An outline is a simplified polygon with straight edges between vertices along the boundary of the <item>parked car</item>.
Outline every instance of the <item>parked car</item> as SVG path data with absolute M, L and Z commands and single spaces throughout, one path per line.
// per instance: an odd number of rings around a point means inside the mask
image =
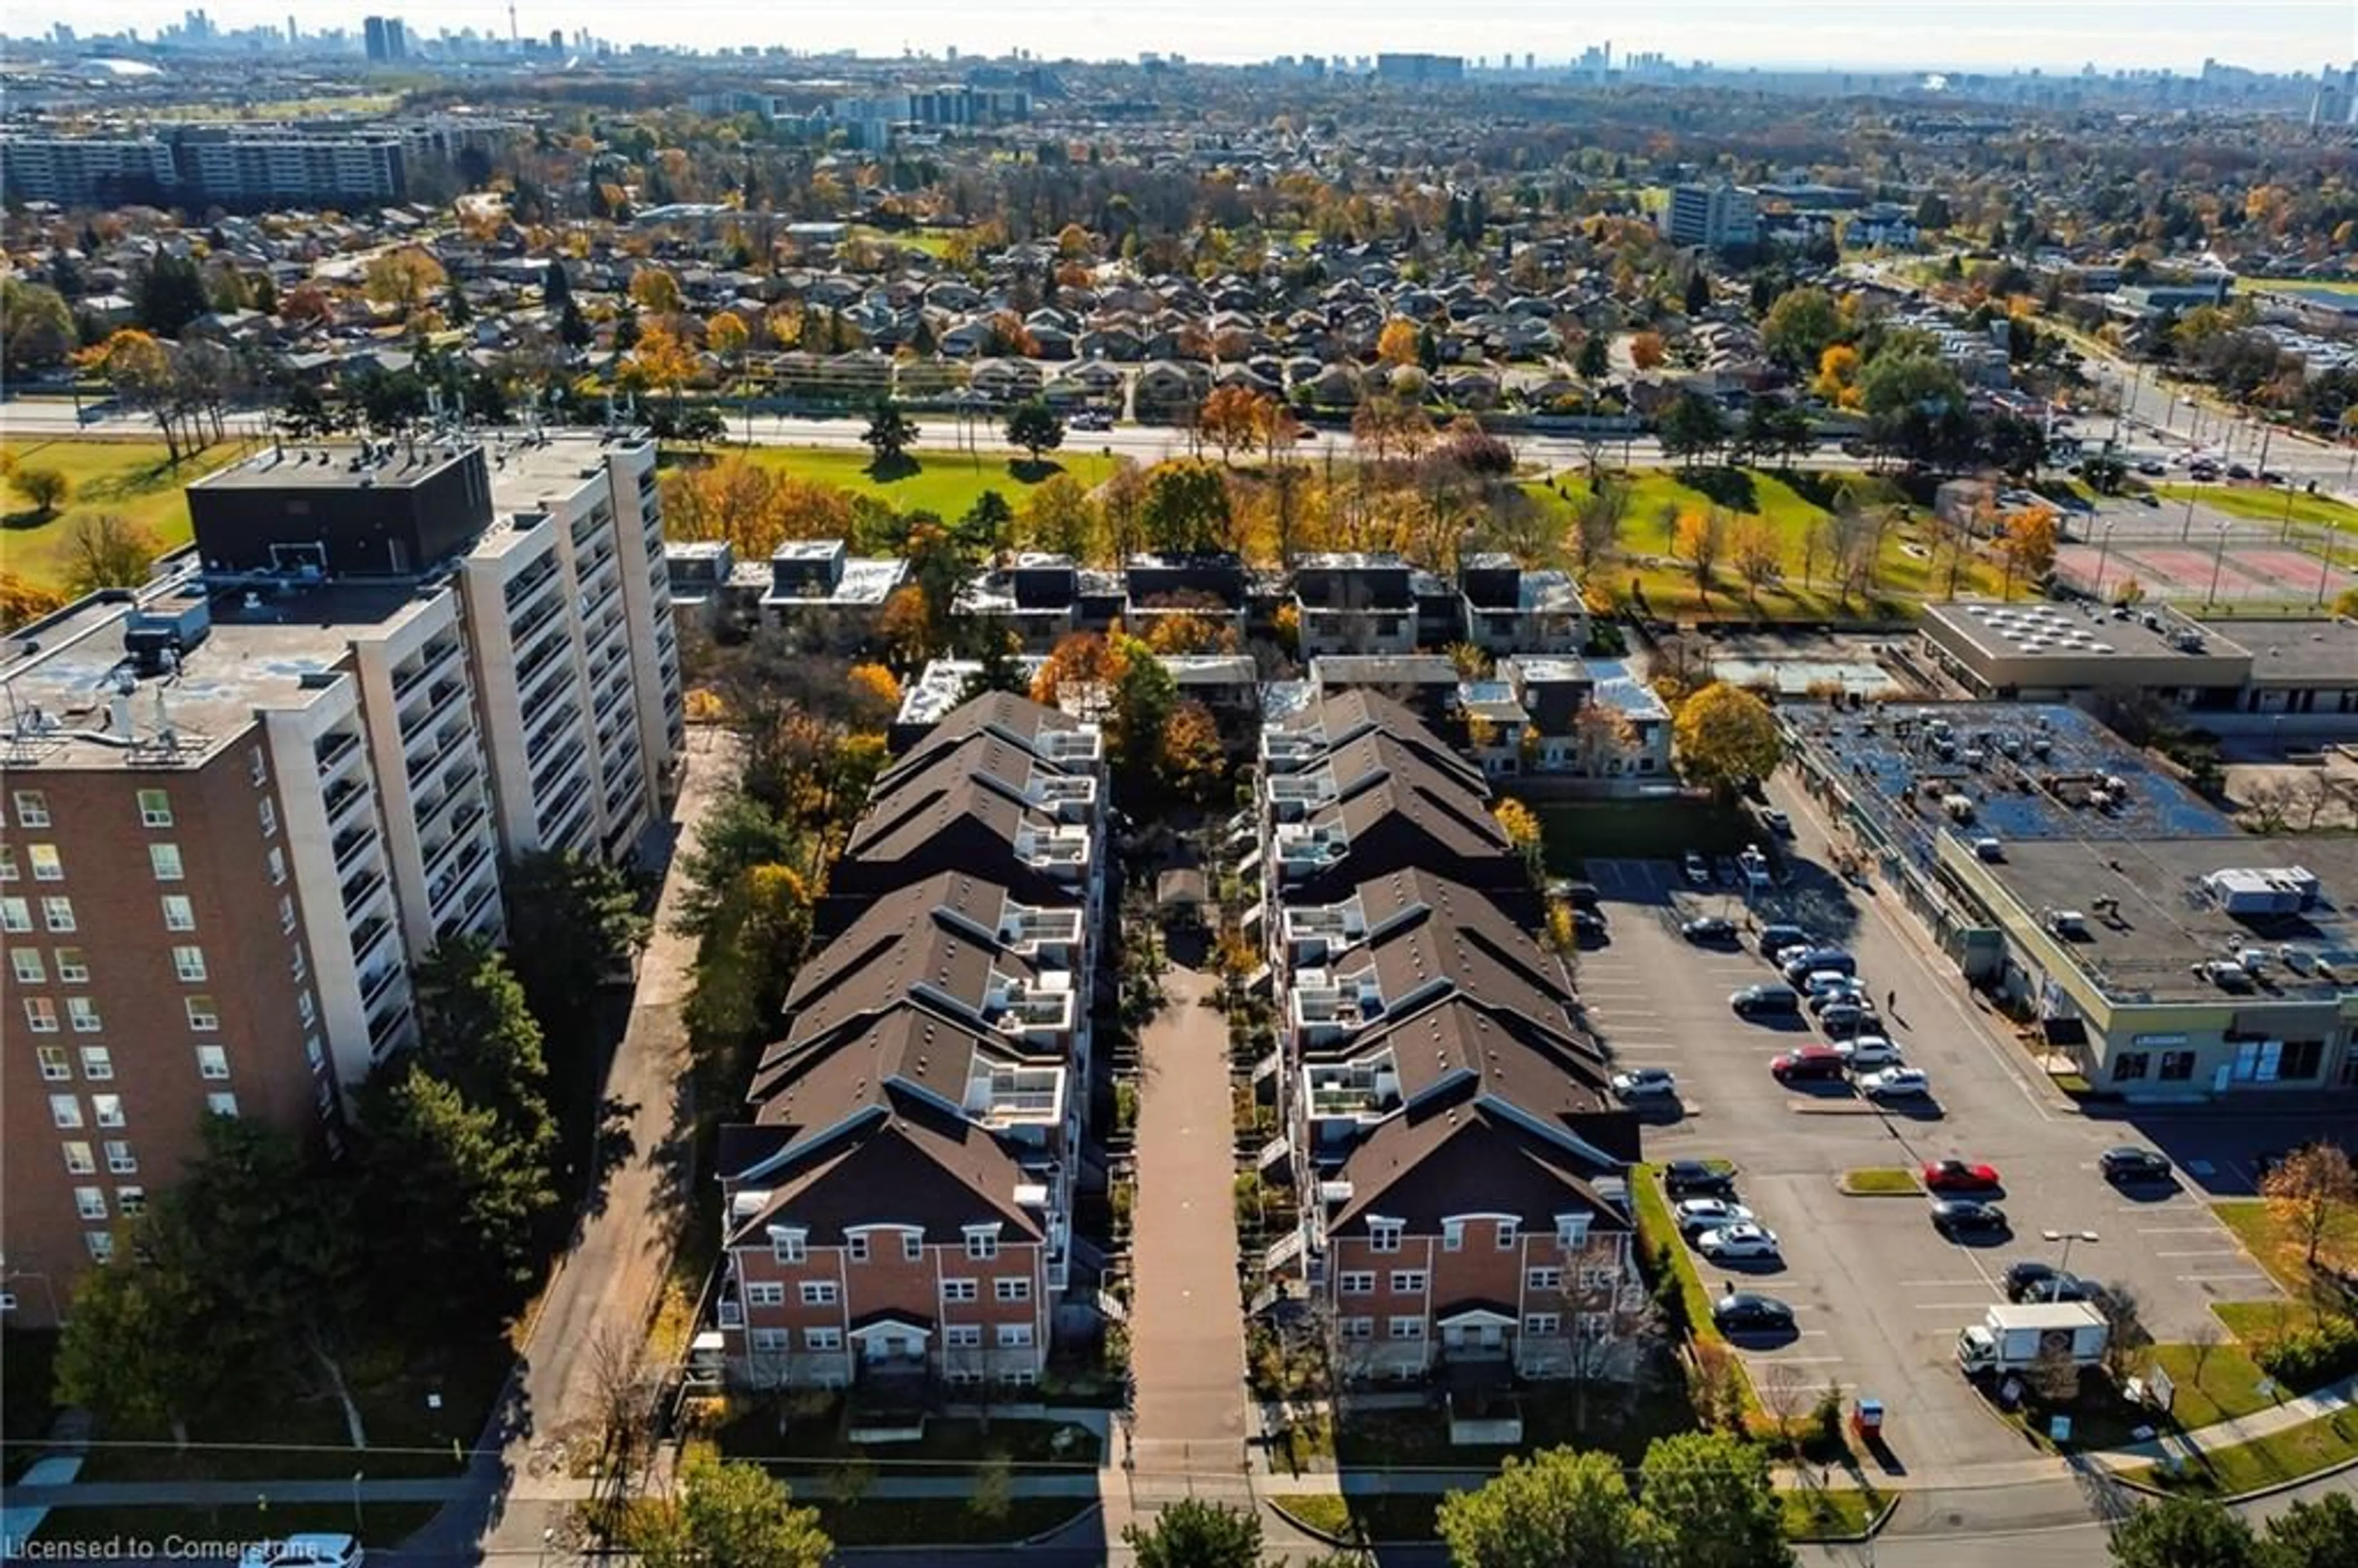
M 2024 1260 L 2009 1265 L 2001 1277 L 2001 1286 L 2008 1301 L 2017 1303 L 2024 1301 L 2040 1282 L 2053 1278 L 2061 1272 L 2056 1266 L 2040 1260 Z
M 1698 851 L 1689 850 L 1683 855 L 1682 862 L 1682 874 L 1689 884 L 1695 887 L 1708 887 L 1712 881 L 1711 868 L 1704 856 Z
M 363 1568 L 365 1551 L 354 1537 L 344 1534 L 305 1532 L 255 1543 L 245 1550 L 240 1560 L 241 1568 Z
M 1974 1234 L 1994 1234 L 2008 1231 L 2009 1226 L 2003 1210 L 1995 1205 L 1966 1199 L 1946 1199 L 1934 1202 L 1931 1210 L 1931 1221 L 1937 1230 L 1949 1237 Z
M 1849 1066 L 1838 1051 L 1828 1046 L 1810 1045 L 1790 1053 L 1781 1054 L 1772 1058 L 1770 1065 L 1771 1075 L 1781 1084 L 1840 1080 L 1846 1076 Z
M 1682 935 L 1689 942 L 1700 945 L 1721 945 L 1734 942 L 1737 930 L 1733 922 L 1720 916 L 1704 916 L 1685 921 L 1681 927 Z
M 1796 1322 L 1793 1309 L 1787 1303 L 1776 1298 L 1747 1292 L 1728 1293 L 1714 1303 L 1712 1310 L 1714 1323 L 1724 1331 L 1736 1332 L 1788 1329 Z
M 1665 1189 L 1671 1196 L 1723 1197 L 1732 1195 L 1736 1188 L 1736 1173 L 1732 1169 L 1716 1166 L 1699 1160 L 1674 1160 L 1664 1165 L 1662 1173 Z
M 1992 1165 L 1952 1159 L 1924 1162 L 1920 1174 L 1925 1189 L 1935 1192 L 1982 1192 L 1994 1190 L 2003 1186 L 1998 1171 Z
M 1904 1065 L 1904 1055 L 1897 1044 L 1881 1034 L 1863 1034 L 1835 1044 L 1833 1048 L 1852 1070 L 1881 1066 Z
M 1794 837 L 1794 830 L 1789 815 L 1781 809 L 1770 808 L 1760 813 L 1762 822 L 1777 836 L 1789 838 Z
M 2090 1302 L 2096 1300 L 2103 1289 L 2099 1284 L 2067 1272 L 2059 1271 L 2028 1286 L 2020 1299 L 2026 1303 L 2039 1303 Z
M 1575 909 L 1573 913 L 1573 923 L 1576 941 L 1585 944 L 1605 941 L 1610 934 L 1605 916 L 1592 910 Z
M 1929 1076 L 1920 1069 L 1904 1066 L 1893 1066 L 1867 1074 L 1857 1081 L 1860 1091 L 1870 1098 L 1881 1099 L 1920 1098 L 1931 1094 Z
M 1580 910 L 1595 910 L 1598 906 L 1601 896 L 1598 889 L 1592 883 L 1585 881 L 1575 881 L 1566 884 L 1563 891 L 1574 908 Z
M 2171 1162 L 2157 1152 L 2136 1145 L 2122 1145 L 2107 1149 L 2099 1157 L 2100 1171 L 2105 1179 L 2116 1183 L 2167 1180 L 2173 1174 Z
M 2161 476 L 2167 471 L 2162 462 L 2147 458 L 2136 465 L 2136 471 L 2141 475 L 2149 476 Z
M 1722 1198 L 1698 1198 L 1680 1201 L 1675 1209 L 1675 1222 L 1682 1234 L 1693 1238 L 1711 1231 L 1753 1221 L 1754 1214 L 1744 1206 Z
M 1771 924 L 1763 926 L 1758 935 L 1757 950 L 1774 960 L 1781 951 L 1790 948 L 1806 949 L 1812 946 L 1810 936 L 1801 926 L 1788 924 Z
M 1613 1093 L 1625 1101 L 1673 1098 L 1677 1095 L 1676 1078 L 1669 1070 L 1660 1068 L 1640 1068 L 1615 1075 L 1609 1079 Z
M 1881 1033 L 1881 1018 L 1875 1009 L 1863 999 L 1831 1005 L 1819 1013 L 1819 1023 L 1829 1041 L 1836 1042 L 1864 1033 Z
M 1779 1256 L 1778 1238 L 1774 1233 L 1752 1223 L 1742 1223 L 1704 1233 L 1696 1241 L 1697 1249 L 1710 1260 L 1775 1258 Z
M 2238 481 L 2248 481 L 2255 477 L 2252 470 L 2245 464 L 2239 462 L 2231 462 L 2228 466 L 2226 471 L 2228 478 Z
M 1833 971 L 1819 971 L 1806 978 L 1803 988 L 1808 993 L 1808 1009 L 1814 1015 L 1821 1015 L 1835 1005 L 1866 1005 L 1866 991 L 1855 978 Z
M 1855 958 L 1844 950 L 1832 948 L 1812 949 L 1784 961 L 1783 971 L 1788 981 L 1797 985 L 1812 973 L 1828 970 L 1855 976 L 1858 968 Z
M 1744 988 L 1731 994 L 1728 1004 L 1736 1014 L 1747 1018 L 1777 1015 L 1798 1015 L 1801 1000 L 1800 994 L 1789 987 L 1778 985 L 1756 985 Z

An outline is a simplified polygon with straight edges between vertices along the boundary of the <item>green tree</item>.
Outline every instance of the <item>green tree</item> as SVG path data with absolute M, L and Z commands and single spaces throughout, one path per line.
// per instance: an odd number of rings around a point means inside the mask
M 105 588 L 132 587 L 145 581 L 162 546 L 153 535 L 120 514 L 87 514 L 72 522 L 65 542 L 64 565 L 68 592 L 76 597 Z
M 359 1098 L 365 1117 L 362 1152 L 370 1235 L 386 1276 L 440 1281 L 438 1291 L 496 1306 L 529 1281 L 534 1227 L 557 1201 L 545 1158 L 514 1141 L 493 1109 L 470 1104 L 460 1091 L 407 1057 L 373 1076 Z M 385 1303 L 386 1311 L 406 1311 L 414 1326 L 427 1327 L 441 1303 L 420 1292 L 413 1298 L 395 1292 Z
M 29 466 L 17 468 L 10 478 L 14 486 L 32 503 L 38 515 L 45 519 L 55 514 L 64 504 L 71 493 L 71 480 L 62 470 L 49 467 Z
M 954 527 L 954 539 L 958 548 L 968 555 L 981 557 L 1004 549 L 1011 543 L 1015 518 L 1013 510 L 996 488 L 985 490 L 959 519 Z
M 21 281 L 12 276 L 0 281 L 0 366 L 14 375 L 62 365 L 76 347 L 77 336 L 71 313 L 59 291 L 46 285 Z
M 523 855 L 506 868 L 501 882 L 507 911 L 509 960 L 531 1013 L 541 1026 L 545 1039 L 563 1046 L 586 1035 L 600 977 L 613 961 L 634 955 L 646 942 L 651 925 L 639 911 L 639 891 L 622 870 L 596 858 L 571 851 L 539 851 Z
M 2143 1506 L 2115 1528 L 2110 1540 L 2112 1560 L 2117 1568 L 2258 1568 L 2265 1560 L 2248 1525 L 2214 1500 L 2190 1498 L 2168 1498 Z
M 2316 1502 L 2296 1501 L 2288 1510 L 2267 1520 L 2259 1558 L 2265 1568 L 2358 1568 L 2358 1506 L 2346 1492 L 2326 1494 Z
M 202 276 L 194 259 L 165 254 L 157 255 L 139 276 L 135 295 L 135 316 L 141 328 L 160 337 L 176 337 L 190 322 L 211 308 Z
M 1674 734 L 1682 763 L 1689 775 L 1725 793 L 1745 777 L 1766 778 L 1783 758 L 1783 736 L 1773 713 L 1760 698 L 1744 688 L 1714 681 L 1684 700 L 1674 719 Z
M 880 397 L 871 410 L 868 425 L 860 439 L 871 449 L 877 467 L 891 467 L 903 460 L 908 448 L 919 438 L 919 428 L 890 397 Z
M 1630 1568 L 1643 1561 L 1640 1522 L 1619 1464 L 1609 1453 L 1557 1448 L 1540 1452 L 1526 1461 L 1509 1456 L 1498 1475 L 1476 1490 L 1446 1495 L 1438 1510 L 1438 1529 L 1456 1568 Z
M 1159 464 L 1150 472 L 1141 511 L 1141 525 L 1150 546 L 1156 550 L 1176 553 L 1199 553 L 1226 547 L 1229 535 L 1231 518 L 1230 494 L 1225 477 L 1216 466 L 1201 462 L 1174 461 Z
M 1797 287 L 1781 294 L 1770 307 L 1761 324 L 1762 349 L 1772 361 L 1799 374 L 1815 373 L 1824 351 L 1844 336 L 1841 314 L 1832 296 L 1820 287 Z
M 1655 1440 L 1639 1466 L 1644 1523 L 1658 1545 L 1656 1560 L 1687 1568 L 1789 1568 L 1795 1559 L 1783 1536 L 1781 1511 L 1765 1453 L 1757 1445 L 1725 1433 L 1690 1433 Z
M 89 1410 L 110 1429 L 117 1433 L 166 1428 L 182 1447 L 189 1440 L 187 1420 L 218 1395 L 228 1380 L 229 1361 L 194 1330 L 200 1320 L 190 1283 L 169 1260 L 135 1260 L 139 1252 L 151 1252 L 152 1217 L 118 1239 L 118 1252 L 132 1254 L 86 1274 L 77 1288 L 56 1352 L 55 1397 L 63 1405 Z
M 416 1059 L 422 1070 L 455 1087 L 467 1105 L 492 1112 L 525 1157 L 541 1165 L 552 1152 L 554 1127 L 546 1099 L 547 1075 L 541 1032 L 505 956 L 480 935 L 461 935 L 438 944 L 412 971 L 419 1026 Z
M 1583 339 L 1576 355 L 1574 368 L 1578 378 L 1593 386 L 1606 379 L 1610 372 L 1610 351 L 1608 339 L 1605 333 L 1592 331 Z
M 794 1506 L 791 1491 L 755 1463 L 723 1461 L 708 1450 L 694 1450 L 682 1468 L 673 1496 L 644 1503 L 631 1512 L 622 1542 L 646 1568 L 821 1568 L 834 1554 L 834 1543 L 821 1528 L 817 1509 Z
M 1120 673 L 1116 676 L 1108 740 L 1110 752 L 1118 762 L 1135 771 L 1152 767 L 1161 759 L 1163 737 L 1178 704 L 1177 683 L 1166 665 L 1140 640 L 1119 633 L 1110 640 Z
M 1139 1568 L 1260 1568 L 1261 1525 L 1252 1513 L 1188 1498 L 1161 1509 L 1149 1528 L 1133 1523 L 1124 1527 L 1123 1540 L 1133 1550 Z
M 1036 465 L 1044 452 L 1061 447 L 1066 430 L 1062 416 L 1043 399 L 1032 399 L 1017 405 L 1010 413 L 1006 422 L 1005 435 L 1009 444 L 1024 449 Z
M 1691 467 L 1698 459 L 1716 450 L 1727 439 L 1729 427 L 1718 405 L 1694 393 L 1683 393 L 1662 416 L 1658 424 L 1658 433 L 1663 454 Z

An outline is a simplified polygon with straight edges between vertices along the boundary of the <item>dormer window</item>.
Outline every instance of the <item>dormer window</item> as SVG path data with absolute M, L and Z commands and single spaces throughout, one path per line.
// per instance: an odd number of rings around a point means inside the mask
M 1576 1249 L 1585 1246 L 1592 1217 L 1585 1214 L 1556 1216 L 1556 1232 L 1558 1242 L 1567 1249 Z
M 970 1226 L 964 1228 L 966 1256 L 970 1260 L 984 1261 L 994 1260 L 999 1252 L 999 1226 L 994 1224 L 986 1226 Z
M 1511 1250 L 1516 1247 L 1519 1238 L 1519 1222 L 1511 1217 L 1498 1220 L 1497 1233 L 1497 1248 L 1500 1250 Z
M 1381 1253 L 1396 1252 L 1400 1250 L 1404 1226 L 1402 1221 L 1388 1219 L 1371 1219 L 1368 1227 L 1369 1247 L 1371 1251 Z
M 773 1260 L 782 1264 L 798 1264 L 806 1260 L 807 1232 L 799 1228 L 773 1227 L 769 1231 Z
M 1462 1250 L 1464 1242 L 1464 1221 L 1455 1219 L 1444 1220 L 1443 1234 L 1444 1251 L 1455 1252 Z

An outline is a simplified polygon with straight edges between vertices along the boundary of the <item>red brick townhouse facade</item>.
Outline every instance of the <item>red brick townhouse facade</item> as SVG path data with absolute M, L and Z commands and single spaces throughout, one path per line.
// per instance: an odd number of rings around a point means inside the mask
M 731 1381 L 760 1387 L 1036 1379 L 1074 1274 L 1071 1216 L 1086 1112 L 1092 974 L 1105 804 L 1097 730 L 1019 698 L 997 694 L 964 705 L 881 777 L 829 887 L 826 944 L 805 966 L 787 999 L 782 1036 L 764 1052 L 749 1093 L 749 1119 L 723 1130 L 719 1155 L 727 1245 L 716 1318 Z

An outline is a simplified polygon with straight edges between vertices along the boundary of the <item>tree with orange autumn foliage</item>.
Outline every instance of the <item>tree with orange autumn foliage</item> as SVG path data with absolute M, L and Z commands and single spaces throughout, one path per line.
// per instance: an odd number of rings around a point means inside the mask
M 1414 365 L 1418 360 L 1418 333 L 1416 324 L 1403 318 L 1394 318 L 1387 322 L 1379 334 L 1377 350 L 1378 359 L 1384 363 L 1395 366 Z
M 855 720 L 862 729 L 882 730 L 900 710 L 903 694 L 900 681 L 888 667 L 872 662 L 855 665 L 848 673 L 847 683 Z
M 1248 387 L 1234 384 L 1217 387 L 1205 399 L 1196 412 L 1196 428 L 1220 449 L 1223 464 L 1229 466 L 1234 449 L 1241 446 L 1249 450 L 1260 440 L 1271 420 L 1282 415 L 1271 398 Z
M 1098 633 L 1083 632 L 1069 633 L 1056 643 L 1033 678 L 1031 693 L 1033 701 L 1051 707 L 1072 705 L 1071 709 L 1090 717 L 1101 715 L 1110 704 L 1127 664 L 1117 644 Z
M 1650 371 L 1660 366 L 1666 359 L 1666 346 L 1660 334 L 1651 331 L 1644 331 L 1633 335 L 1628 344 L 1632 363 L 1639 371 Z

